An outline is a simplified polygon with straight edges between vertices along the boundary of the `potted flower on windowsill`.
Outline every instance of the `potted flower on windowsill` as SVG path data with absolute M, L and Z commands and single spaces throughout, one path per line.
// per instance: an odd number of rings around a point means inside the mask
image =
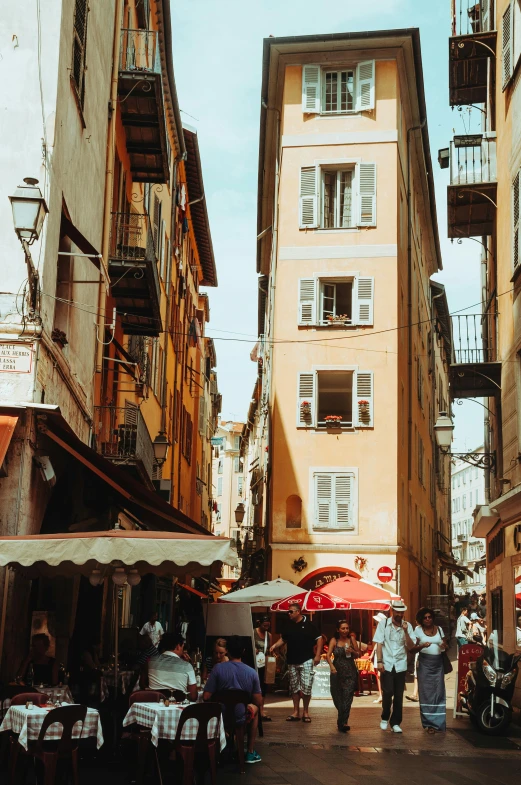
M 336 315 L 330 314 L 327 317 L 327 321 L 331 324 L 344 324 L 351 321 L 350 320 L 347 314 L 340 314 Z
M 370 421 L 370 402 L 366 400 L 359 400 L 358 403 L 359 413 L 359 417 L 360 421 L 364 424 L 368 424 Z
M 342 416 L 338 415 L 327 415 L 324 419 L 328 430 L 340 430 L 342 421 Z
M 307 422 L 311 420 L 311 403 L 308 401 L 302 401 L 300 405 L 301 419 Z

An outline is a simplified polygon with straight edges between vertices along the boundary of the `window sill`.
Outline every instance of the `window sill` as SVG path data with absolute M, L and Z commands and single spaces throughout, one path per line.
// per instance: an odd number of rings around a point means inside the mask
M 357 534 L 355 527 L 348 527 L 350 528 L 344 527 L 318 527 L 314 526 L 312 530 L 313 532 L 331 534 L 343 533 L 348 534 Z
M 354 226 L 352 227 L 341 227 L 335 228 L 315 227 L 313 231 L 316 233 L 325 234 L 344 234 L 357 233 L 361 231 L 361 227 Z
M 341 322 L 335 322 L 337 323 L 319 324 L 315 323 L 303 324 L 299 324 L 297 328 L 302 329 L 310 328 L 322 330 L 332 329 L 339 329 L 350 330 L 360 328 L 358 327 L 371 326 L 373 325 L 361 325 L 353 323 Z

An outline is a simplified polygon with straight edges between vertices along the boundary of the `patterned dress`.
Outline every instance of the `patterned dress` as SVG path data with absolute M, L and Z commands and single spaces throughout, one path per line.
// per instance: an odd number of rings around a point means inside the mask
M 358 672 L 353 657 L 350 652 L 348 653 L 345 647 L 341 645 L 336 645 L 333 650 L 333 663 L 337 673 L 330 673 L 330 688 L 335 707 L 338 713 L 337 725 L 340 730 L 348 723 L 353 697 L 358 685 Z

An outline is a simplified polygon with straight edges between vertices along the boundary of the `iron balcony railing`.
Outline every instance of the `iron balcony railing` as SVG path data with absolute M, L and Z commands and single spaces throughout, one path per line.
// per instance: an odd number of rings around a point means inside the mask
M 488 32 L 494 29 L 493 0 L 452 0 L 452 36 L 470 35 L 479 33 Z
M 157 31 L 128 29 L 121 29 L 120 55 L 119 70 L 128 72 L 135 71 L 153 73 L 160 73 L 161 69 L 158 42 Z
M 496 361 L 496 336 L 498 313 L 488 313 L 486 314 L 469 314 L 452 316 L 453 350 L 453 361 L 457 364 L 467 364 L 490 363 Z
M 132 406 L 119 407 L 115 406 L 95 406 L 96 436 L 97 451 L 110 460 L 117 463 L 132 465 L 139 462 L 151 480 L 155 461 L 153 443 L 144 419 L 138 407 Z
M 110 245 L 109 252 L 110 258 L 114 260 L 144 262 L 147 257 L 147 245 L 150 246 L 150 220 L 148 215 L 138 213 L 129 212 L 125 213 L 112 213 L 111 220 Z
M 491 137 L 480 134 L 455 136 L 450 145 L 450 186 L 472 186 L 484 183 L 495 183 L 497 179 L 496 156 L 496 141 L 495 136 Z
M 127 348 L 127 351 L 133 362 L 136 363 L 138 380 L 140 384 L 150 385 L 150 357 L 148 351 L 148 344 L 146 336 L 134 335 L 130 335 Z

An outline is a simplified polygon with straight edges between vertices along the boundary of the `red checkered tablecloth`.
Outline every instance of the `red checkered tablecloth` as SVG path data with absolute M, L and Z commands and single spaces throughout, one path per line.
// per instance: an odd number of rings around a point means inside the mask
M 27 710 L 25 706 L 11 706 L 7 712 L 0 727 L 0 732 L 11 731 L 19 735 L 18 741 L 27 750 L 29 741 L 34 741 L 38 739 L 39 733 L 45 717 L 51 709 L 36 707 Z M 73 734 L 74 738 L 96 737 L 98 750 L 104 742 L 98 710 L 88 708 L 83 730 L 80 723 L 76 723 Z M 49 727 L 45 737 L 46 741 L 55 741 L 61 738 L 62 724 L 54 724 Z
M 166 707 L 158 703 L 145 703 L 135 702 L 130 708 L 123 721 L 123 726 L 137 724 L 151 729 L 152 743 L 157 747 L 159 739 L 165 739 L 174 740 L 182 711 L 189 704 L 176 704 Z M 194 719 L 190 719 L 185 723 L 182 736 L 184 740 L 195 740 L 197 734 L 198 722 Z M 226 740 L 223 723 L 219 722 L 219 728 L 220 746 L 221 750 L 226 746 Z M 211 720 L 208 729 L 208 737 L 212 739 L 216 730 L 216 720 Z

